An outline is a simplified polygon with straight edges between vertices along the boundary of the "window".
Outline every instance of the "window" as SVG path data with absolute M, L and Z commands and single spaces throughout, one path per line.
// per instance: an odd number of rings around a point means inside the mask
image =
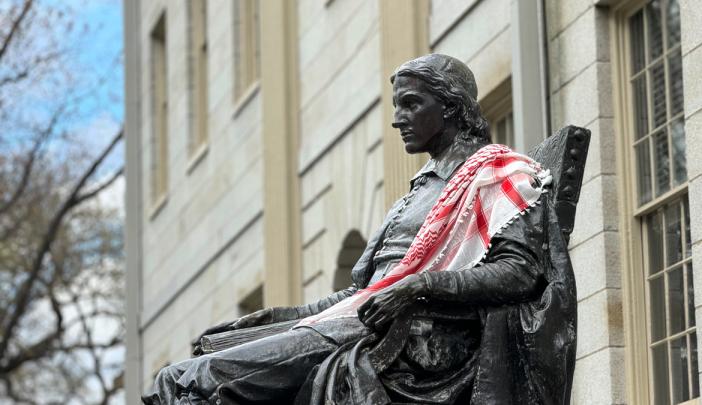
M 263 309 L 263 286 L 260 286 L 246 296 L 239 304 L 239 312 L 240 316 L 252 313 L 261 309 Z
M 514 147 L 513 115 L 511 109 L 496 120 L 490 123 L 490 130 L 493 143 L 497 143 Z
M 191 0 L 188 2 L 190 15 L 190 44 L 191 48 L 190 69 L 192 87 L 191 102 L 192 120 L 191 133 L 188 144 L 189 154 L 193 155 L 200 151 L 208 139 L 208 82 L 207 78 L 208 66 L 207 11 L 207 0 Z
M 649 396 L 652 404 L 677 404 L 699 396 L 699 391 L 691 253 L 683 106 L 682 62 L 680 44 L 680 20 L 678 0 L 653 0 L 644 3 L 624 16 L 624 41 L 627 58 L 622 69 L 623 83 L 626 87 L 625 110 L 628 114 L 625 135 L 629 155 L 633 157 L 633 223 L 640 240 L 640 269 L 633 269 L 644 284 Z
M 151 167 L 151 201 L 153 206 L 159 206 L 164 199 L 167 191 L 168 173 L 168 110 L 167 67 L 166 17 L 164 12 L 155 25 L 150 37 L 151 47 L 151 78 L 152 112 Z
M 260 5 L 258 0 L 235 0 L 234 30 L 235 34 L 234 44 L 235 78 L 234 98 L 237 103 L 248 94 L 253 86 L 257 83 L 259 77 L 260 53 L 259 14 L 259 9 Z
M 481 106 L 485 107 L 484 114 L 489 123 L 491 137 L 492 142 L 509 146 L 514 148 L 514 130 L 512 109 L 511 80 L 508 80 L 500 85 L 481 101 Z

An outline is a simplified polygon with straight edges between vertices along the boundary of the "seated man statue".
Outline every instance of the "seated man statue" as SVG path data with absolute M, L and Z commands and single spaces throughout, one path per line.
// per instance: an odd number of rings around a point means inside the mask
M 536 162 L 501 145 L 490 144 L 487 122 L 480 112 L 474 75 L 463 62 L 445 55 L 430 54 L 402 64 L 390 79 L 393 86 L 394 121 L 408 153 L 428 152 L 430 159 L 410 181 L 410 191 L 395 203 L 352 270 L 352 286 L 313 303 L 297 307 L 268 308 L 207 330 L 207 334 L 291 320 L 301 320 L 287 331 L 167 366 L 158 373 L 152 393 L 143 397 L 145 404 L 379 404 L 402 403 L 441 404 L 568 404 L 575 357 L 575 287 L 565 242 L 549 192 L 551 175 Z

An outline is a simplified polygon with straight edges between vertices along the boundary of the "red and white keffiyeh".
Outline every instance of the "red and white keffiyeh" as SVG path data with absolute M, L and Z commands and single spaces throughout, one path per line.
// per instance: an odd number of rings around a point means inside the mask
M 320 313 L 302 320 L 297 326 L 311 325 L 325 320 L 357 316 L 357 310 L 373 293 L 392 286 L 396 282 L 409 275 L 425 271 L 453 271 L 475 266 L 485 257 L 490 246 L 491 238 L 505 227 L 518 215 L 523 214 L 532 206 L 537 204 L 545 186 L 550 183 L 550 176 L 547 170 L 542 170 L 538 163 L 524 155 L 514 152 L 504 145 L 490 144 L 473 154 L 448 182 L 423 224 L 403 259 L 380 280 Z

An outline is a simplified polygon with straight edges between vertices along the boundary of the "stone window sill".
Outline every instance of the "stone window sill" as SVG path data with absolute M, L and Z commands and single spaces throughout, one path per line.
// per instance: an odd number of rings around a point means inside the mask
M 234 107 L 233 118 L 235 118 L 239 116 L 243 110 L 255 96 L 259 92 L 260 86 L 260 80 L 258 80 L 253 83 L 236 99 Z
M 164 194 L 158 197 L 152 205 L 150 209 L 149 216 L 149 220 L 154 220 L 162 210 L 163 208 L 166 204 L 168 200 L 167 196 L 164 192 Z
M 190 157 L 187 165 L 186 174 L 190 175 L 204 158 L 208 153 L 209 147 L 207 143 L 204 143 L 198 147 L 198 148 Z

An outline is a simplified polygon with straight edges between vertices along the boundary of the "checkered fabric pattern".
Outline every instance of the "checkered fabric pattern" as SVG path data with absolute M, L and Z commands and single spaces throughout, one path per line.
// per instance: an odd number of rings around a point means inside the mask
M 398 281 L 409 275 L 425 271 L 452 271 L 473 267 L 487 256 L 492 236 L 499 234 L 516 216 L 523 215 L 532 206 L 538 203 L 540 195 L 544 192 L 551 179 L 547 170 L 542 170 L 538 164 L 527 156 L 515 152 L 503 145 L 491 144 L 482 148 L 470 157 L 454 175 L 443 190 L 439 198 L 429 213 L 403 259 L 380 280 L 317 315 L 303 319 L 297 326 L 311 325 L 329 319 L 357 316 L 357 310 L 373 293 L 392 286 Z

